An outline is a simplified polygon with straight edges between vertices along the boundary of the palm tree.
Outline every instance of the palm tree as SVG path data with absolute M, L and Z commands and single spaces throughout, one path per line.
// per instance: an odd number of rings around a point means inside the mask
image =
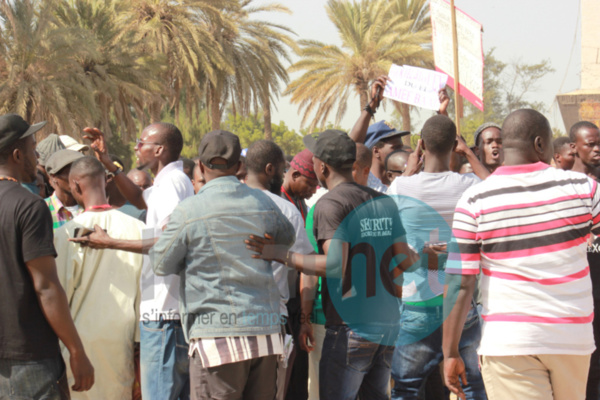
M 341 47 L 311 40 L 300 40 L 299 61 L 290 67 L 289 72 L 304 72 L 301 76 L 290 83 L 284 94 L 291 94 L 291 102 L 298 104 L 303 115 L 302 126 L 314 114 L 309 126 L 309 132 L 318 127 L 324 127 L 331 112 L 337 108 L 334 124 L 338 125 L 347 109 L 347 103 L 351 94 L 359 96 L 361 108 L 369 102 L 369 83 L 381 74 L 386 74 L 392 63 L 422 66 L 431 61 L 430 39 L 431 33 L 425 10 L 425 0 L 364 0 L 359 3 L 341 0 L 329 0 L 326 7 L 327 13 L 339 32 L 342 43 Z
M 270 110 L 271 102 L 279 95 L 279 81 L 287 83 L 289 78 L 281 60 L 289 61 L 288 48 L 294 48 L 295 43 L 288 34 L 294 33 L 288 28 L 272 22 L 251 19 L 253 14 L 264 12 L 290 12 L 287 8 L 278 4 L 270 4 L 254 7 L 251 0 L 242 0 L 239 9 L 224 13 L 223 20 L 229 21 L 229 27 L 215 22 L 211 30 L 215 39 L 221 46 L 231 69 L 217 68 L 217 82 L 207 81 L 207 103 L 210 110 L 210 118 L 213 129 L 219 129 L 223 112 L 228 100 L 231 100 L 232 112 L 247 115 L 253 108 L 256 114 L 259 108 L 263 108 L 265 125 L 265 138 L 271 139 L 271 129 Z
M 167 89 L 165 96 L 169 106 L 177 112 L 182 95 L 189 107 L 200 102 L 202 96 L 200 76 L 214 81 L 215 67 L 227 69 L 227 64 L 223 57 L 221 48 L 207 29 L 210 21 L 222 21 L 221 12 L 237 8 L 236 0 L 181 0 L 176 2 L 168 0 L 132 0 L 122 13 L 119 21 L 123 28 L 123 33 L 132 33 L 134 42 L 139 43 L 143 52 L 150 56 L 164 57 L 167 67 L 162 79 Z M 156 103 L 150 106 L 151 119 L 155 120 L 159 118 L 162 104 Z
M 101 128 L 109 137 L 112 133 L 111 121 L 115 122 L 119 131 L 122 132 L 121 139 L 127 143 L 139 130 L 135 119 L 140 119 L 143 125 L 145 117 L 144 111 L 147 104 L 160 101 L 160 94 L 163 86 L 158 78 L 164 70 L 163 64 L 155 61 L 140 52 L 139 42 L 135 42 L 131 32 L 122 35 L 120 26 L 115 23 L 115 16 L 123 11 L 123 2 L 118 3 L 111 0 L 63 0 L 57 6 L 55 11 L 59 26 L 78 30 L 78 35 L 84 39 L 86 44 L 85 50 L 76 56 L 76 60 L 83 70 L 93 89 L 98 118 L 93 125 Z
M 97 117 L 94 105 L 93 89 L 75 58 L 85 46 L 84 42 L 69 29 L 61 29 L 54 26 L 53 2 L 43 2 L 36 4 L 31 0 L 0 0 L 0 77 L 0 114 L 12 112 L 20 114 L 27 120 L 33 122 L 43 120 L 48 120 L 48 131 L 57 131 L 63 133 L 75 132 Z

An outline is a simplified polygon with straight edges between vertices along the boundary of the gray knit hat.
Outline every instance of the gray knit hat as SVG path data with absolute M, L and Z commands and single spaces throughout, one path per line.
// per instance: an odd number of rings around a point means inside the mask
M 500 130 L 501 132 L 501 126 L 495 123 L 491 122 L 487 122 L 479 126 L 475 132 L 474 137 L 474 146 L 477 146 L 478 141 L 480 136 L 483 131 L 489 128 L 496 128 Z
M 38 143 L 36 149 L 39 154 L 38 164 L 45 166 L 48 159 L 51 155 L 60 150 L 66 149 L 65 145 L 61 141 L 58 135 L 53 133 Z

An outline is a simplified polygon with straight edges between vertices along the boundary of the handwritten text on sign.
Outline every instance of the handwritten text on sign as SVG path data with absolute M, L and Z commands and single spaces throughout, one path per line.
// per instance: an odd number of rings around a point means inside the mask
M 458 48 L 459 72 L 459 93 L 483 112 L 483 74 L 484 64 L 482 40 L 482 25 L 456 7 L 456 17 Z M 432 29 L 432 43 L 436 69 L 449 75 L 449 85 L 454 87 L 454 59 L 452 38 L 451 5 L 447 0 L 431 0 L 430 5 Z
M 446 74 L 426 69 L 409 66 L 400 66 L 393 64 L 391 67 L 388 75 L 391 80 L 386 86 L 384 93 L 384 97 L 415 106 L 433 110 L 438 110 L 440 105 L 438 92 L 446 86 L 448 76 Z

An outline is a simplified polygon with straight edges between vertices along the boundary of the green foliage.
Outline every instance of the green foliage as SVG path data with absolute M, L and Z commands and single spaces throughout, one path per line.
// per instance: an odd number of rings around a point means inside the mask
M 176 115 L 174 111 L 165 110 L 162 115 L 161 121 L 172 123 L 178 127 L 182 133 L 184 141 L 182 156 L 188 158 L 192 159 L 198 156 L 198 147 L 203 136 L 211 130 L 211 126 L 208 119 L 206 109 L 201 109 L 200 113 L 196 115 L 187 115 L 188 111 L 184 108 Z
M 494 122 L 501 125 L 505 117 L 514 110 L 522 108 L 533 108 L 543 113 L 545 108 L 543 103 L 530 101 L 528 96 L 538 88 L 539 80 L 549 73 L 554 71 L 548 59 L 536 64 L 526 64 L 521 62 L 511 63 L 505 63 L 497 59 L 494 54 L 494 48 L 485 54 L 484 81 L 484 112 L 479 111 L 467 101 L 464 102 L 464 117 L 461 122 L 461 133 L 468 145 L 473 145 L 474 133 L 479 126 L 486 122 Z M 454 105 L 452 100 L 448 112 L 454 118 Z M 449 98 L 454 99 L 454 94 L 453 90 L 448 90 Z
M 264 138 L 264 125 L 262 116 L 260 113 L 257 115 L 250 115 L 246 117 L 239 115 L 228 114 L 223 124 L 224 129 L 228 130 L 239 136 L 242 148 L 247 148 L 254 142 Z M 272 124 L 272 129 L 273 141 L 281 147 L 285 154 L 294 155 L 301 151 L 304 147 L 301 136 L 297 134 L 294 130 L 290 130 L 282 120 L 278 125 Z
M 272 22 L 252 19 L 251 15 L 274 11 L 289 12 L 286 7 L 276 4 L 254 6 L 253 0 L 11 0 L 0 0 L 0 113 L 17 112 L 30 121 L 48 120 L 47 133 L 52 131 L 72 135 L 86 125 L 102 129 L 110 140 L 114 134 L 126 146 L 144 126 L 165 116 L 186 127 L 186 151 L 193 152 L 201 134 L 206 132 L 208 116 L 206 105 L 216 104 L 219 114 L 229 101 L 243 114 L 263 108 L 265 117 L 270 119 L 270 103 L 279 96 L 279 85 L 287 83 L 287 72 L 282 62 L 289 61 L 287 50 L 296 46 L 288 28 Z M 208 93 L 207 85 L 219 88 L 218 98 Z
M 309 131 L 325 126 L 331 113 L 335 112 L 335 124 L 339 124 L 347 109 L 347 104 L 351 95 L 359 95 L 361 107 L 366 105 L 370 95 L 369 83 L 377 77 L 387 73 L 392 63 L 425 66 L 432 63 L 431 42 L 431 29 L 425 0 L 364 0 L 360 2 L 341 0 L 329 0 L 326 9 L 329 17 L 339 32 L 342 43 L 341 47 L 314 40 L 300 40 L 298 54 L 300 60 L 290 67 L 290 72 L 302 72 L 303 74 L 289 84 L 284 94 L 291 94 L 291 102 L 299 105 L 299 111 L 303 114 L 302 125 L 310 120 Z

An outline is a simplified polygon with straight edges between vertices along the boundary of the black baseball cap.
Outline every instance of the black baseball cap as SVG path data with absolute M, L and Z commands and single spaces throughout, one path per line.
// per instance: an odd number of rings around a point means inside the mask
M 238 163 L 240 159 L 241 147 L 238 136 L 230 132 L 223 130 L 215 130 L 206 134 L 202 139 L 198 149 L 200 162 L 211 169 L 229 169 Z M 226 160 L 226 164 L 212 164 L 213 158 L 222 158 Z
M 323 132 L 307 135 L 302 139 L 307 148 L 313 153 L 314 157 L 335 168 L 340 168 L 346 166 L 350 166 L 356 161 L 356 144 L 345 132 L 337 130 L 329 129 Z
M 20 139 L 26 138 L 39 130 L 46 125 L 46 121 L 40 122 L 31 126 L 20 116 L 16 114 L 8 114 L 0 116 L 0 151 L 3 151 Z

